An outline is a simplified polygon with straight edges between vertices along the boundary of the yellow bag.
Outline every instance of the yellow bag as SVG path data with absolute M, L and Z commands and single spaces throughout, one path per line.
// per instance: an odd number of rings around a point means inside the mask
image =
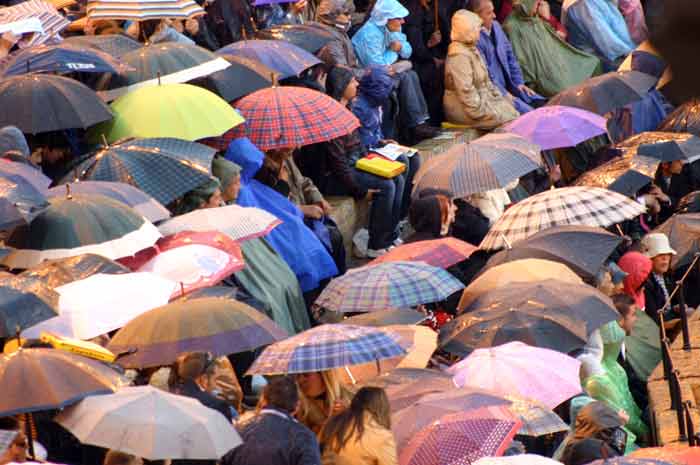
M 370 154 L 368 156 L 361 159 L 356 162 L 356 168 L 360 170 L 386 178 L 393 178 L 399 175 L 405 171 L 406 167 L 403 163 L 396 161 L 392 161 L 378 155 Z
M 94 343 L 55 335 L 50 333 L 42 332 L 40 336 L 40 341 L 51 344 L 56 349 L 76 354 L 108 363 L 112 363 L 116 360 L 116 355 L 99 345 Z

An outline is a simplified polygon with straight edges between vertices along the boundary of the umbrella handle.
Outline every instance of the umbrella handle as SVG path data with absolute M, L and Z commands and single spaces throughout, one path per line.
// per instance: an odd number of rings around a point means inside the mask
M 32 459 L 36 460 L 36 456 L 34 446 L 34 439 L 36 436 L 36 430 L 32 415 L 31 413 L 24 413 L 25 427 L 25 433 L 28 443 L 29 455 Z
M 349 370 L 348 366 L 344 366 L 344 371 L 345 369 L 346 373 L 350 379 L 352 384 L 356 386 L 357 382 L 351 371 Z

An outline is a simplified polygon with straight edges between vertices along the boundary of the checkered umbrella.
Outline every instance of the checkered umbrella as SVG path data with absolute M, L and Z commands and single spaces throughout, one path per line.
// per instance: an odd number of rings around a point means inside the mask
M 506 396 L 505 398 L 512 402 L 508 409 L 523 423 L 518 433 L 520 435 L 536 437 L 568 430 L 570 428 L 559 416 L 546 406 L 536 401 L 526 399 L 513 396 Z
M 310 329 L 290 338 L 273 344 L 267 347 L 248 370 L 248 374 L 288 374 L 323 371 L 341 367 L 363 364 L 404 355 L 407 351 L 398 344 L 398 336 L 388 331 L 372 328 L 348 325 L 326 324 Z
M 369 265 L 351 270 L 344 275 L 332 280 L 315 302 L 317 306 L 339 312 L 364 312 L 411 307 L 423 304 L 442 301 L 454 293 L 464 288 L 463 284 L 446 271 L 420 262 L 397 261 L 375 265 Z
M 331 140 L 349 133 L 359 126 L 359 122 L 355 116 L 339 103 L 326 95 L 316 91 L 299 87 L 273 87 L 257 91 L 237 102 L 236 107 L 246 119 L 247 137 L 263 151 L 278 148 L 292 148 Z
M 520 421 L 514 418 L 506 407 L 488 407 L 444 416 L 438 419 L 415 435 L 405 448 L 399 451 L 399 465 L 425 465 L 470 464 L 482 457 L 502 455 L 520 427 Z
M 539 146 L 532 144 L 520 136 L 506 133 L 491 133 L 470 143 L 453 145 L 447 152 L 429 159 L 415 176 L 413 194 L 418 194 L 421 190 L 432 188 L 448 190 L 457 198 L 480 192 L 502 188 L 522 176 L 539 168 L 542 164 Z
M 424 262 L 432 266 L 443 268 L 447 268 L 469 257 L 477 248 L 466 242 L 450 237 L 440 239 L 421 241 L 402 245 L 393 249 L 388 253 L 372 261 L 373 265 L 387 262 L 406 261 Z
M 481 249 L 494 250 L 509 246 L 529 237 L 537 232 L 554 226 L 569 224 L 605 227 L 637 217 L 645 212 L 645 207 L 629 198 L 615 192 L 606 189 L 582 186 L 575 186 L 546 191 L 522 201 L 509 208 L 504 214 L 492 227 L 480 245 Z

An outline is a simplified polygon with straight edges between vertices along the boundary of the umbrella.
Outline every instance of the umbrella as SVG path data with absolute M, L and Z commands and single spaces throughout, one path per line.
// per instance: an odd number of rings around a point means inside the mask
M 0 338 L 6 338 L 14 336 L 18 330 L 24 329 L 40 322 L 56 316 L 59 297 L 57 293 L 38 279 L 30 277 L 12 275 L 4 272 L 0 277 Z
M 132 185 L 121 182 L 101 181 L 81 181 L 57 186 L 49 189 L 49 196 L 57 197 L 66 195 L 66 192 L 71 193 L 91 195 L 96 194 L 111 198 L 125 204 L 134 209 L 135 212 L 143 216 L 149 221 L 154 223 L 166 219 L 170 218 L 170 212 L 159 202 L 152 197 Z M 91 160 L 97 163 L 108 163 L 103 155 L 99 160 Z M 153 150 L 151 153 L 158 157 L 164 152 Z M 164 170 L 161 165 L 158 172 L 160 181 Z
M 584 173 L 575 180 L 574 185 L 581 186 L 587 186 L 608 189 L 629 197 L 635 197 L 637 192 L 646 185 L 652 183 L 656 171 L 658 167 L 659 161 L 645 156 L 633 156 L 625 154 L 623 157 L 617 157 L 595 168 Z
M 277 77 L 279 73 L 254 60 L 239 56 L 223 55 L 221 56 L 230 63 L 230 67 L 212 74 L 205 78 L 199 78 L 191 81 L 191 83 L 202 87 L 218 94 L 225 100 L 229 102 L 235 101 L 258 90 L 270 87 L 273 83 L 273 77 Z
M 512 395 L 541 402 L 549 408 L 553 408 L 582 391 L 579 373 L 581 362 L 567 355 L 552 350 L 528 346 L 518 340 L 498 346 L 476 350 L 463 360 L 446 370 L 452 374 L 456 385 L 482 389 L 505 395 Z
M 48 260 L 43 262 L 36 266 L 22 272 L 19 276 L 30 278 L 35 278 L 41 281 L 51 288 L 56 288 L 65 284 L 87 278 L 97 273 L 108 274 L 120 274 L 129 273 L 130 270 L 116 262 L 96 254 L 84 254 L 77 256 L 54 260 Z
M 187 351 L 209 351 L 218 356 L 248 351 L 279 341 L 287 337 L 286 332 L 266 316 L 246 304 L 230 299 L 211 297 L 176 301 L 145 313 L 129 322 L 114 336 L 107 348 L 115 353 L 130 352 L 118 359 L 118 363 L 129 368 L 139 368 L 172 364 L 180 353 Z
M 392 249 L 387 253 L 376 259 L 371 262 L 372 265 L 388 262 L 399 261 L 408 261 L 423 262 L 433 266 L 446 269 L 468 258 L 477 248 L 468 243 L 452 237 L 440 238 L 440 239 L 420 241 L 401 245 Z
M 638 154 L 658 160 L 662 162 L 670 162 L 678 160 L 684 160 L 700 158 L 700 138 L 692 135 L 683 141 L 666 141 L 647 144 L 643 144 L 638 147 Z
M 125 387 L 113 394 L 88 398 L 62 412 L 55 420 L 83 443 L 124 452 L 151 460 L 176 459 L 218 460 L 230 450 L 243 442 L 231 424 L 218 412 L 205 406 L 195 399 L 169 393 L 151 386 Z
M 428 317 L 423 313 L 411 310 L 401 309 L 397 310 L 384 310 L 356 315 L 342 320 L 340 324 L 347 324 L 363 326 L 375 326 L 373 327 L 392 325 L 406 325 L 417 324 L 425 320 Z
M 180 284 L 179 296 L 196 290 L 214 285 L 244 268 L 244 261 L 239 244 L 226 235 L 216 232 L 186 232 L 180 233 L 160 239 L 155 245 L 121 261 L 135 271 L 142 271 L 151 272 L 169 280 Z
M 586 465 L 679 465 L 675 462 L 667 461 L 666 460 L 643 458 L 624 457 L 615 457 L 613 458 L 597 460 L 592 462 Z
M 509 244 L 512 245 L 550 227 L 569 224 L 605 227 L 637 217 L 647 211 L 644 206 L 620 194 L 605 189 L 581 186 L 576 186 L 549 190 L 528 198 L 510 207 L 492 227 L 480 245 L 481 249 L 492 250 L 501 248 Z
M 238 101 L 236 107 L 246 119 L 246 130 L 248 138 L 263 151 L 279 148 L 293 148 L 331 140 L 349 133 L 359 126 L 359 122 L 355 116 L 341 104 L 325 94 L 310 89 L 298 87 L 272 87 L 254 92 Z
M 27 349 L 23 348 L 10 354 L 0 354 L 0 383 L 3 387 L 3 394 L 0 398 L 0 416 L 8 416 L 45 410 L 59 409 L 92 395 L 109 394 L 126 385 L 126 381 L 116 372 L 102 363 L 77 355 L 54 349 Z
M 216 151 L 204 145 L 171 138 L 128 140 L 103 147 L 81 163 L 61 181 L 65 184 L 78 180 L 89 181 L 105 181 L 129 184 L 145 192 L 163 205 L 169 204 L 191 190 L 198 187 L 211 179 L 211 163 Z M 79 193 L 83 187 L 73 184 Z M 117 197 L 113 194 L 105 194 L 109 197 Z
M 696 136 L 700 136 L 700 100 L 696 99 L 692 99 L 679 106 L 671 113 L 665 119 L 658 128 L 659 131 L 678 133 L 690 133 Z
M 31 184 L 19 176 L 12 176 L 12 178 L 4 177 L 0 177 L 0 230 L 10 230 L 19 225 L 30 223 L 48 204 L 45 196 Z
M 317 23 L 312 23 L 286 25 L 276 26 L 256 32 L 256 38 L 260 39 L 284 41 L 292 44 L 314 55 L 327 44 L 335 40 L 333 34 L 325 29 Z
M 629 457 L 663 460 L 667 460 L 675 464 L 684 465 L 692 465 L 700 463 L 700 449 L 693 447 L 686 447 L 674 445 L 669 447 L 643 448 L 636 450 L 629 454 Z
M 453 145 L 446 153 L 431 158 L 420 168 L 414 179 L 414 195 L 427 188 L 435 188 L 447 190 L 459 198 L 472 194 L 505 187 L 516 179 L 541 167 L 542 163 L 539 147 L 514 134 L 493 133 L 482 137 L 470 143 Z
M 87 278 L 62 285 L 54 290 L 59 293 L 59 315 L 24 330 L 22 336 L 28 338 L 39 338 L 42 332 L 83 340 L 91 339 L 118 329 L 136 317 L 153 308 L 166 304 L 177 288 L 176 283 L 152 273 L 141 272 L 122 274 L 95 274 Z
M 268 314 L 269 306 L 249 294 L 243 289 L 227 283 L 226 285 L 214 286 L 199 289 L 178 298 L 177 300 L 190 300 L 207 297 L 216 297 L 228 299 L 241 302 L 250 306 L 267 316 L 271 316 Z
M 127 20 L 140 21 L 152 19 L 190 19 L 205 14 L 205 11 L 193 0 L 89 0 L 87 3 L 87 17 L 92 20 L 107 19 Z
M 569 426 L 555 413 L 545 405 L 539 402 L 529 399 L 525 399 L 513 396 L 504 397 L 512 402 L 508 409 L 521 421 L 522 425 L 518 433 L 520 435 L 535 437 L 547 435 L 569 430 Z
M 622 241 L 621 237 L 608 232 L 598 227 L 564 225 L 545 229 L 519 242 L 510 249 L 506 249 L 492 256 L 487 263 L 486 269 L 505 263 L 527 258 L 537 258 L 562 263 L 584 278 L 594 278 L 617 247 Z
M 619 71 L 604 74 L 584 81 L 580 84 L 569 88 L 559 93 L 549 100 L 548 105 L 560 105 L 580 108 L 601 115 L 642 99 L 656 84 L 658 78 L 636 71 Z
M 523 454 L 519 455 L 502 457 L 485 457 L 480 459 L 473 463 L 473 465 L 561 465 L 561 462 L 543 456 L 531 454 Z
M 43 174 L 40 170 L 35 168 L 28 164 L 15 162 L 0 158 L 0 178 L 9 179 L 16 182 L 14 178 L 17 177 L 30 184 L 37 190 L 42 193 L 47 190 L 48 186 L 52 183 L 52 180 Z
M 406 308 L 428 303 L 439 302 L 463 288 L 463 284 L 446 271 L 420 262 L 403 262 L 399 261 L 365 266 L 349 270 L 345 275 L 332 279 L 315 302 L 314 305 L 338 312 L 365 312 L 401 308 Z
M 218 136 L 245 120 L 225 101 L 210 91 L 188 84 L 164 84 L 153 86 L 146 86 L 130 92 L 111 103 L 111 107 L 114 112 L 114 120 L 91 129 L 93 138 L 105 137 L 110 143 L 126 137 L 165 138 L 170 137 L 193 141 L 207 137 Z
M 514 418 L 506 407 L 489 407 L 443 416 L 432 423 L 416 434 L 400 453 L 399 458 L 399 465 L 435 465 L 471 463 L 482 457 L 502 454 L 510 443 L 520 427 L 520 421 Z
M 325 324 L 310 329 L 267 347 L 248 370 L 247 374 L 289 374 L 322 371 L 342 367 L 362 364 L 400 356 L 407 352 L 398 344 L 398 335 L 376 328 L 334 324 Z
M 524 114 L 515 120 L 502 127 L 504 131 L 520 135 L 529 141 L 540 146 L 542 150 L 548 150 L 567 147 L 573 147 L 589 139 L 607 132 L 607 124 L 606 119 L 596 114 L 576 108 L 554 105 L 539 108 Z
M 654 230 L 653 232 L 666 234 L 672 247 L 676 250 L 677 254 L 672 257 L 672 264 L 674 268 L 688 264 L 694 259 L 694 255 L 700 251 L 700 213 L 689 213 L 687 214 L 675 214 L 665 222 Z
M 210 51 L 196 45 L 174 42 L 165 42 L 146 45 L 139 49 L 124 54 L 119 58 L 133 69 L 120 76 L 106 75 L 98 84 L 98 89 L 102 91 L 101 95 L 105 100 L 110 101 L 127 93 L 145 86 L 152 86 L 164 84 L 183 83 L 193 79 L 200 78 L 225 69 L 231 66 L 229 62 Z
M 454 388 L 446 391 L 428 393 L 419 398 L 411 405 L 392 414 L 392 428 L 397 444 L 397 448 L 400 452 L 419 431 L 428 426 L 434 421 L 445 415 L 488 407 L 497 406 L 503 407 L 510 405 L 509 401 L 498 395 L 484 390 L 463 388 L 459 389 Z
M 32 35 L 25 39 L 19 41 L 20 48 L 24 48 L 42 44 L 48 41 L 61 41 L 59 33 L 71 23 L 63 15 L 59 14 L 55 6 L 48 2 L 40 0 L 28 0 L 0 10 L 0 24 L 5 24 L 30 19 L 38 22 L 39 27 Z
M 142 44 L 125 35 L 119 34 L 108 34 L 104 35 L 81 35 L 68 37 L 64 39 L 64 43 L 93 48 L 104 52 L 113 57 L 119 57 L 128 52 L 141 48 Z
M 7 245 L 16 248 L 1 262 L 11 268 L 29 268 L 38 264 L 44 260 L 69 257 L 89 253 L 93 253 L 114 259 L 131 255 L 144 248 L 151 246 L 160 236 L 158 230 L 149 222 L 125 205 L 105 197 L 95 195 L 89 196 L 75 195 L 70 197 L 50 198 L 50 206 L 36 217 L 29 226 L 16 228 L 6 241 Z
M 397 368 L 392 371 L 367 380 L 351 388 L 359 389 L 364 386 L 372 386 L 384 389 L 389 399 L 392 412 L 397 412 L 411 406 L 419 399 L 427 394 L 451 391 L 456 389 L 451 376 L 441 371 L 431 369 Z
M 29 74 L 9 77 L 0 80 L 0 126 L 15 125 L 25 133 L 33 134 L 75 128 L 85 128 L 112 118 L 112 113 L 93 91 L 79 82 L 69 78 L 55 75 Z
M 199 232 L 214 231 L 219 231 L 228 235 L 234 240 L 241 242 L 258 237 L 264 236 L 282 222 L 278 219 L 264 210 L 253 207 L 242 207 L 235 204 L 222 207 L 196 210 L 187 214 L 178 216 L 160 225 L 159 229 L 163 235 L 170 235 L 185 231 L 195 231 Z
M 285 78 L 299 75 L 303 71 L 313 66 L 322 63 L 319 59 L 305 50 L 287 42 L 275 40 L 255 40 L 245 41 L 245 40 L 230 44 L 215 52 L 219 55 L 227 55 L 240 56 L 257 61 L 278 72 L 281 78 Z
M 77 72 L 98 73 L 122 73 L 128 71 L 129 67 L 105 52 L 92 48 L 86 48 L 80 45 L 69 43 L 63 43 L 56 45 L 44 45 L 23 49 L 8 56 L 0 69 L 0 75 L 9 76 L 33 73 L 60 73 L 60 74 Z
M 566 353 L 584 346 L 590 334 L 604 324 L 619 317 L 609 298 L 590 286 L 567 284 L 565 293 L 556 282 L 514 284 L 489 292 L 475 299 L 464 313 L 441 328 L 439 342 L 441 348 L 451 353 L 465 356 L 475 349 L 494 346 L 514 341 L 520 341 L 533 346 L 547 348 Z
M 459 310 L 466 308 L 479 296 L 492 290 L 503 288 L 515 283 L 533 283 L 553 281 L 558 285 L 565 287 L 569 284 L 580 285 L 584 284 L 581 278 L 565 265 L 560 263 L 542 259 L 531 258 L 512 261 L 496 266 L 488 268 L 473 281 L 469 285 L 464 291 L 458 305 Z

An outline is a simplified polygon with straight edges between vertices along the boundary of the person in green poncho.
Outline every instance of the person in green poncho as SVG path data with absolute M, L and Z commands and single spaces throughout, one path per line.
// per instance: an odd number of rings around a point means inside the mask
M 626 449 L 627 453 L 635 448 L 634 442 L 639 438 L 643 441 L 649 432 L 648 427 L 642 419 L 642 412 L 635 402 L 628 385 L 628 380 L 625 370 L 617 363 L 626 334 L 630 333 L 635 325 L 637 309 L 633 299 L 626 295 L 618 295 L 613 298 L 613 302 L 621 317 L 620 321 L 612 321 L 603 326 L 591 336 L 584 353 L 578 358 L 582 363 L 582 384 L 587 393 L 593 398 L 604 402 L 617 411 L 624 412 L 623 416 L 628 418 L 625 428 L 629 434 Z
M 541 0 L 515 0 L 513 11 L 504 24 L 504 28 L 509 37 L 523 73 L 524 80 L 529 87 L 542 95 L 550 97 L 595 75 L 600 72 L 600 60 L 594 56 L 578 50 L 561 39 L 550 25 L 537 16 L 537 6 Z

